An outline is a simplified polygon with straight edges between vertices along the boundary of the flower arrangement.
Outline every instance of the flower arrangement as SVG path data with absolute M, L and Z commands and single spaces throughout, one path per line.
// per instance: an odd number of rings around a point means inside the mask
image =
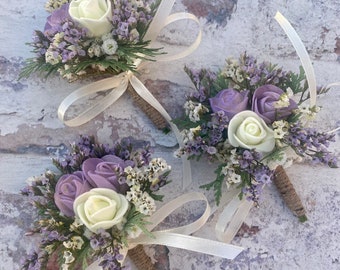
M 56 173 L 49 170 L 40 176 L 29 178 L 29 185 L 21 192 L 32 198 L 33 205 L 37 210 L 38 217 L 30 233 L 40 233 L 42 238 L 38 252 L 33 252 L 24 260 L 22 269 L 47 269 L 51 260 L 56 257 L 61 269 L 85 269 L 89 263 L 98 260 L 102 269 L 122 269 L 121 261 L 123 257 L 120 250 L 128 244 L 128 239 L 138 237 L 142 232 L 151 237 L 153 236 L 144 226 L 149 223 L 147 218 L 156 210 L 155 201 L 163 199 L 155 192 L 167 183 L 167 178 L 170 171 L 170 167 L 163 158 L 151 158 L 149 146 L 145 143 L 137 149 L 129 138 L 116 142 L 114 146 L 100 144 L 92 137 L 83 136 L 62 159 L 53 160 L 54 165 L 59 169 L 61 173 Z
M 136 71 L 135 59 L 150 60 L 159 53 L 159 49 L 149 48 L 150 40 L 142 40 L 150 24 L 161 0 L 136 0 L 132 1 L 122 0 L 49 0 L 46 4 L 46 10 L 50 13 L 48 17 L 43 31 L 35 31 L 33 42 L 29 43 L 37 57 L 29 58 L 20 76 L 24 78 L 37 71 L 47 76 L 53 73 L 58 73 L 69 81 L 73 81 L 81 78 L 98 75 L 115 75 L 125 71 Z
M 175 121 L 182 130 L 184 138 L 184 146 L 178 149 L 176 155 L 181 156 L 186 153 L 191 159 L 205 157 L 210 161 L 215 161 L 219 162 L 216 172 L 216 180 L 201 187 L 214 190 L 217 204 L 219 204 L 223 191 L 223 185 L 229 186 L 236 185 L 241 189 L 240 198 L 244 196 L 258 204 L 263 186 L 269 183 L 279 175 L 282 177 L 282 165 L 288 165 L 297 157 L 310 160 L 315 164 L 320 163 L 325 164 L 331 167 L 336 167 L 336 159 L 328 149 L 329 143 L 335 140 L 335 134 L 320 132 L 314 128 L 306 127 L 309 120 L 313 119 L 320 108 L 316 106 L 310 108 L 304 103 L 310 98 L 303 68 L 299 73 L 284 70 L 276 65 L 266 62 L 259 63 L 255 58 L 244 53 L 237 59 L 227 59 L 224 67 L 219 72 L 213 72 L 205 69 L 197 70 L 185 69 L 197 90 L 189 96 L 184 106 L 186 116 Z M 318 89 L 318 94 L 326 93 L 329 89 L 325 88 Z M 305 220 L 305 215 L 303 210 L 300 216 L 301 220 Z M 302 205 L 294 205 L 294 212 Z

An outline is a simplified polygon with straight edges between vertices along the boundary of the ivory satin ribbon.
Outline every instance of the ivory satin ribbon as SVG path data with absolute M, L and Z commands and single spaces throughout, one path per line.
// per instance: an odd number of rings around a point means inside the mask
M 128 246 L 121 251 L 125 259 L 128 249 L 134 248 L 137 244 L 148 245 L 154 244 L 159 245 L 165 245 L 171 247 L 179 248 L 220 257 L 232 260 L 240 253 L 243 251 L 243 248 L 238 246 L 228 244 L 221 242 L 203 238 L 193 236 L 189 235 L 196 232 L 205 225 L 211 214 L 211 210 L 208 202 L 206 198 L 202 193 L 194 192 L 190 193 L 187 193 L 177 198 L 166 204 L 153 214 L 149 219 L 150 225 L 146 227 L 153 234 L 154 238 L 152 238 L 142 233 L 138 238 L 128 240 Z M 173 212 L 188 203 L 193 202 L 197 202 L 201 201 L 205 203 L 205 209 L 202 215 L 195 221 L 184 226 L 171 228 L 165 230 L 155 231 L 154 228 Z M 102 269 L 98 266 L 98 262 L 94 262 L 88 269 Z

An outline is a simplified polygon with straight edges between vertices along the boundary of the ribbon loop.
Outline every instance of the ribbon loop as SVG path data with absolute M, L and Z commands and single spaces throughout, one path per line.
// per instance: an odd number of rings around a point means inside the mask
M 137 238 L 129 240 L 129 248 L 132 248 L 139 244 L 148 245 L 152 244 L 163 245 L 203 253 L 228 259 L 234 259 L 239 253 L 243 251 L 244 248 L 208 239 L 188 235 L 197 231 L 205 225 L 210 215 L 210 207 L 206 198 L 202 193 L 192 192 L 193 193 L 188 193 L 181 196 L 168 203 L 162 207 L 151 216 L 149 220 L 152 223 L 147 227 L 153 234 L 154 238 L 151 238 L 144 234 L 141 235 Z M 205 210 L 201 216 L 195 221 L 184 226 L 158 231 L 151 231 L 174 211 L 179 208 L 190 202 L 194 202 L 195 201 L 201 201 L 205 202 L 206 206 Z
M 128 78 L 127 73 L 122 73 L 117 76 L 101 80 L 82 87 L 76 90 L 66 97 L 61 103 L 58 109 L 58 118 L 62 121 L 67 125 L 72 127 L 79 126 L 87 122 L 95 117 L 117 100 L 119 99 L 121 95 L 125 92 L 128 84 Z M 110 90 L 108 89 L 113 89 L 112 91 L 92 106 L 88 107 L 85 111 L 81 112 L 78 116 L 70 120 L 65 120 L 65 115 L 68 109 L 77 101 L 83 98 L 101 91 Z
M 152 223 L 148 227 L 149 230 L 152 230 L 167 217 L 173 212 L 181 207 L 185 204 L 196 201 L 201 201 L 205 202 L 206 206 L 205 210 L 201 217 L 196 220 L 196 221 L 184 226 L 174 228 L 165 230 L 162 232 L 171 232 L 176 233 L 174 232 L 181 233 L 190 234 L 200 229 L 207 221 L 209 217 L 211 209 L 207 200 L 205 196 L 201 193 L 195 192 L 187 193 L 168 203 L 162 207 L 151 216 L 149 220 Z

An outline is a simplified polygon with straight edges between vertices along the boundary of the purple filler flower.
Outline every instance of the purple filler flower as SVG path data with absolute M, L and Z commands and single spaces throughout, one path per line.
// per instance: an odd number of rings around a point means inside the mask
M 82 166 L 83 173 L 90 184 L 93 188 L 108 188 L 113 190 L 119 193 L 124 194 L 128 189 L 128 185 L 119 183 L 120 175 L 124 173 L 124 168 L 128 166 L 135 166 L 132 160 L 125 161 L 114 155 L 107 155 L 101 158 L 92 158 L 85 160 Z
M 73 204 L 75 198 L 91 189 L 91 187 L 85 179 L 83 174 L 80 170 L 72 174 L 68 174 L 61 176 L 56 185 L 54 197 L 55 203 L 61 212 L 65 215 L 69 217 L 74 217 Z
M 71 18 L 68 11 L 69 7 L 69 3 L 62 5 L 60 8 L 55 10 L 51 15 L 47 17 L 47 21 L 45 25 L 44 31 L 47 31 L 53 33 L 60 31 L 62 31 L 62 29 L 59 29 L 64 21 L 67 19 L 71 19 Z
M 209 99 L 211 108 L 213 112 L 217 112 L 222 111 L 226 114 L 229 119 L 229 120 L 236 114 L 242 111 L 247 109 L 249 91 L 248 90 L 240 92 L 233 89 L 226 89 L 221 91 L 214 97 Z
M 253 97 L 252 104 L 252 111 L 256 112 L 266 123 L 266 124 L 270 124 L 276 120 L 284 119 L 291 115 L 292 111 L 297 108 L 297 104 L 291 99 L 289 99 L 289 106 L 280 108 L 275 108 L 275 103 L 280 100 L 281 95 L 285 93 L 283 90 L 273 85 L 263 85 L 255 90 Z

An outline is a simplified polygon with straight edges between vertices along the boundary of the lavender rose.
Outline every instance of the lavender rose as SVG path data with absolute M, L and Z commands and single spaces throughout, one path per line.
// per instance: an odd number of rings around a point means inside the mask
M 223 111 L 227 116 L 229 120 L 236 114 L 242 111 L 247 109 L 249 90 L 240 92 L 233 89 L 226 89 L 221 91 L 214 97 L 209 99 L 211 108 L 213 112 Z
M 47 21 L 45 25 L 44 31 L 46 31 L 52 34 L 63 30 L 59 28 L 61 28 L 61 24 L 67 19 L 71 19 L 71 18 L 68 11 L 69 7 L 69 3 L 62 5 L 60 8 L 55 10 L 51 15 L 47 17 Z
M 119 183 L 119 176 L 124 172 L 124 168 L 128 166 L 134 166 L 134 163 L 131 161 L 125 161 L 116 156 L 112 155 L 107 155 L 101 158 L 92 158 L 85 160 L 82 166 L 82 170 L 86 178 L 92 187 L 97 188 L 106 188 L 111 189 L 121 194 L 125 193 L 128 189 L 128 185 L 123 183 Z
M 253 97 L 252 104 L 252 111 L 256 112 L 267 124 L 269 124 L 277 120 L 281 120 L 286 118 L 291 115 L 293 110 L 297 108 L 297 104 L 293 100 L 288 98 L 283 90 L 273 85 L 263 85 L 255 90 Z M 285 105 L 278 106 L 278 102 L 283 101 L 281 100 L 286 99 Z
M 69 217 L 74 217 L 73 204 L 74 200 L 80 195 L 92 189 L 88 182 L 84 179 L 84 175 L 81 171 L 77 171 L 72 174 L 68 174 L 61 176 L 56 185 L 54 197 L 55 203 L 61 212 L 65 215 Z

